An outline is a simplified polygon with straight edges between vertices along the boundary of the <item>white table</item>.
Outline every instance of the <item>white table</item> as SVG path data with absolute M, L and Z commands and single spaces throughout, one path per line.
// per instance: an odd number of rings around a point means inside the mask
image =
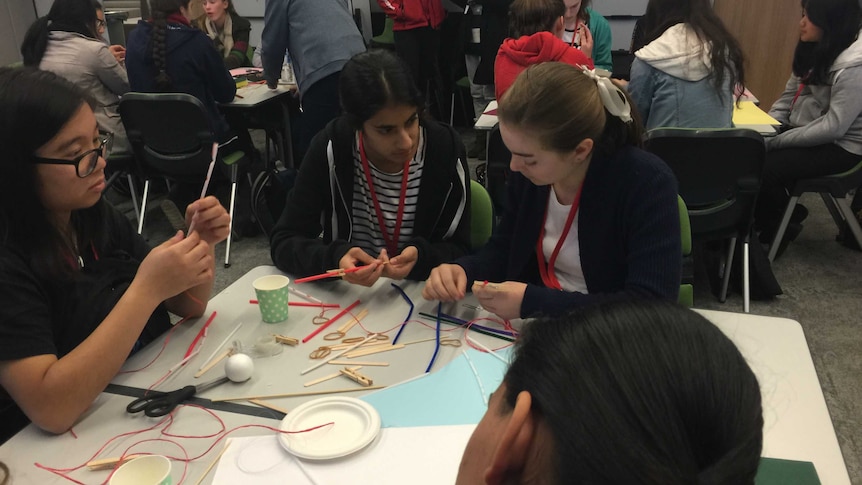
M 172 390 L 192 383 L 203 382 L 221 375 L 221 365 L 197 379 L 192 378 L 206 359 L 240 322 L 246 322 L 231 340 L 238 339 L 245 344 L 254 342 L 256 336 L 275 333 L 302 339 L 317 328 L 310 321 L 320 310 L 313 308 L 291 307 L 288 321 L 272 324 L 262 323 L 257 306 L 248 302 L 255 297 L 252 283 L 257 277 L 280 273 L 274 266 L 261 266 L 250 271 L 211 300 L 205 316 L 195 322 L 187 322 L 176 328 L 161 356 L 149 367 L 143 371 L 117 376 L 113 384 L 145 389 L 153 384 L 181 359 L 202 324 L 214 309 L 218 315 L 209 328 L 207 337 L 199 355 L 171 376 L 158 390 Z M 339 378 L 304 388 L 303 383 L 337 372 L 342 366 L 327 364 L 302 376 L 301 371 L 319 362 L 308 357 L 312 351 L 322 345 L 341 343 L 337 341 L 326 341 L 323 337 L 350 320 L 346 315 L 307 343 L 294 347 L 284 346 L 282 354 L 255 360 L 255 376 L 249 381 L 241 384 L 229 383 L 207 390 L 202 396 L 211 399 L 359 387 L 347 378 Z M 361 321 L 370 331 L 385 331 L 402 323 L 410 307 L 390 284 L 391 280 L 381 279 L 371 290 L 343 282 L 301 284 L 296 287 L 328 303 L 339 303 L 345 307 L 359 298 L 363 302 L 352 312 L 356 314 L 364 308 L 370 309 L 368 316 Z M 389 367 L 364 367 L 359 371 L 373 380 L 375 385 L 395 384 L 423 373 L 433 353 L 435 341 L 428 341 L 407 346 L 402 349 L 355 359 L 362 361 L 389 362 Z M 427 326 L 414 322 L 406 326 L 399 340 L 403 343 L 434 337 L 434 321 L 421 319 Z M 436 303 L 421 298 L 421 285 L 413 283 L 402 284 L 416 306 L 412 318 L 420 321 L 419 312 L 436 313 Z M 140 351 L 128 360 L 123 369 L 138 369 L 153 359 L 160 350 L 162 339 Z M 441 346 L 433 370 L 438 369 L 460 353 L 461 348 Z M 444 306 L 444 313 L 470 318 L 476 314 L 475 310 L 454 303 Z M 290 409 L 314 396 L 271 400 L 273 404 Z M 499 347 L 507 342 L 482 335 L 470 334 L 485 345 Z M 365 336 L 358 324 L 346 337 Z M 366 392 L 360 391 L 348 394 L 357 398 Z M 330 310 L 325 315 L 334 317 L 339 310 Z M 299 297 L 291 296 L 292 301 L 306 301 Z M 443 331 L 457 327 L 442 325 Z M 452 330 L 453 334 L 460 336 L 461 332 Z
M 850 481 L 801 326 L 793 320 L 752 315 L 701 310 L 702 314 L 715 323 L 739 348 L 757 375 L 762 390 L 765 427 L 763 456 L 813 462 L 823 485 L 849 485 Z M 0 447 L 0 459 L 11 466 L 16 485 L 31 483 L 67 483 L 62 479 L 32 465 L 37 462 L 59 467 L 79 464 L 87 460 L 109 437 L 142 427 L 143 418 L 129 416 L 123 412 L 131 397 L 102 395 L 75 427 L 77 441 L 68 434 L 56 437 L 41 432 L 31 425 Z M 247 302 L 254 294 L 250 283 L 258 277 L 278 272 L 274 267 L 264 266 L 254 269 L 212 299 L 208 311 L 218 310 L 199 359 L 193 360 L 159 389 L 173 390 L 194 381 L 193 373 L 240 319 L 247 322 L 237 335 L 245 341 L 262 328 L 302 338 L 311 330 L 310 309 L 293 307 L 288 322 L 271 325 L 261 323 L 258 309 Z M 298 372 L 309 365 L 308 352 L 323 342 L 320 335 L 309 343 L 295 348 L 286 347 L 281 355 L 257 360 L 255 374 L 251 381 L 243 384 L 228 384 L 206 391 L 204 398 L 277 393 L 302 389 L 302 383 L 333 371 L 338 367 L 329 365 L 301 377 Z M 371 313 L 363 322 L 370 330 L 385 330 L 401 322 L 409 307 L 384 279 L 369 290 L 338 282 L 333 285 L 300 285 L 301 289 L 326 301 L 347 304 L 360 297 Z M 390 367 L 365 367 L 361 372 L 373 377 L 376 384 L 392 384 L 422 373 L 433 349 L 433 341 L 361 359 L 390 362 Z M 147 370 L 117 377 L 113 383 L 146 388 L 179 360 L 204 319 L 177 328 L 162 356 Z M 432 312 L 436 305 L 421 298 L 421 283 L 401 283 L 415 303 L 414 319 L 419 311 Z M 276 423 L 263 418 L 218 411 L 229 427 L 249 423 Z M 400 337 L 404 342 L 432 335 L 430 328 L 411 322 Z M 156 343 L 138 353 L 127 363 L 126 368 L 135 368 L 151 360 L 161 345 Z M 459 354 L 461 349 L 441 346 L 435 370 Z M 202 414 L 177 420 L 190 429 L 210 423 Z M 195 480 L 214 455 L 208 455 L 192 465 L 188 479 Z M 460 304 L 451 304 L 444 312 L 471 318 L 476 312 Z M 351 387 L 352 383 L 340 378 L 313 387 L 319 389 Z M 290 409 L 309 398 L 288 398 L 268 402 Z M 488 346 L 503 342 L 482 335 L 474 336 Z M 213 370 L 198 380 L 204 381 L 217 376 L 219 371 Z M 114 456 L 124 450 L 124 445 L 104 454 Z M 243 435 L 267 434 L 259 428 Z M 74 476 L 80 477 L 93 472 L 81 471 Z M 343 320 L 330 326 L 334 331 Z M 168 453 L 172 450 L 153 450 Z

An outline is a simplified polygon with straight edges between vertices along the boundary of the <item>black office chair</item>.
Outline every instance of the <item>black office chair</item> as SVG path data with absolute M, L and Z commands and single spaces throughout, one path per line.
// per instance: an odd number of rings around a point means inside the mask
M 160 178 L 182 183 L 198 183 L 203 185 L 211 159 L 213 143 L 215 139 L 205 107 L 196 97 L 182 93 L 128 93 L 120 100 L 119 111 L 138 165 L 139 175 L 145 180 L 141 202 L 138 233 L 143 231 L 150 180 Z M 218 159 L 231 167 L 231 192 L 229 208 L 232 226 L 239 162 L 245 155 L 241 150 L 229 153 L 219 153 Z M 226 240 L 225 268 L 229 266 L 231 235 Z
M 755 131 L 744 129 L 730 129 L 708 130 L 673 128 L 661 128 L 649 131 L 645 139 L 646 149 L 662 158 L 676 175 L 679 185 L 679 193 L 686 203 L 690 217 L 692 238 L 696 241 L 710 241 L 730 238 L 719 300 L 725 302 L 737 238 L 743 240 L 743 287 L 744 311 L 749 312 L 750 291 L 749 286 L 748 243 L 752 228 L 754 208 L 760 185 L 765 156 L 765 146 L 762 136 Z

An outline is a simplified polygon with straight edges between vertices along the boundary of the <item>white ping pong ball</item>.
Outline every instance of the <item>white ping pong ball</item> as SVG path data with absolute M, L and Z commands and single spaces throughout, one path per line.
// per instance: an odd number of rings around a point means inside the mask
M 225 373 L 229 380 L 238 383 L 246 381 L 252 377 L 254 369 L 254 364 L 252 358 L 245 354 L 234 354 L 227 359 L 225 366 Z

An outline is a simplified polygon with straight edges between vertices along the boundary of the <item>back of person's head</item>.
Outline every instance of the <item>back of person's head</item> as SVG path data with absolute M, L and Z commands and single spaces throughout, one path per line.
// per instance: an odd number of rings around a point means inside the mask
M 714 11 L 710 0 L 650 0 L 643 18 L 644 45 L 648 44 L 662 35 L 669 27 L 683 22 L 691 28 L 701 41 L 710 44 L 710 62 L 713 70 L 712 79 L 717 92 L 723 90 L 726 82 L 729 78 L 733 85 L 744 84 L 744 58 L 741 47 L 736 39 L 727 29 L 724 24 Z
M 50 31 L 64 31 L 76 33 L 91 38 L 96 38 L 96 12 L 91 0 L 55 0 L 47 15 L 36 20 L 27 31 L 21 46 L 21 52 L 25 66 L 39 66 L 46 50 Z
M 424 101 L 421 93 L 416 86 L 408 68 L 404 62 L 393 53 L 382 49 L 372 49 L 354 56 L 344 66 L 339 77 L 339 94 L 342 110 L 353 128 L 358 130 L 362 128 L 364 122 L 371 118 L 384 107 L 399 105 L 416 107 L 420 114 L 424 111 Z
M 562 18 L 565 14 L 566 7 L 563 0 L 516 0 L 509 6 L 509 34 L 512 39 L 545 31 L 554 32 L 559 23 L 561 27 Z
M 557 62 L 547 62 L 531 66 L 521 73 L 499 102 L 498 115 L 500 121 L 519 128 L 531 134 L 539 141 L 543 148 L 561 153 L 571 152 L 585 139 L 592 139 L 595 143 L 594 151 L 604 154 L 611 154 L 624 145 L 640 146 L 643 132 L 641 123 L 625 90 L 611 89 L 607 92 L 630 106 L 633 120 L 626 122 L 606 109 L 596 80 L 577 67 Z
M 840 53 L 852 44 L 858 36 L 862 22 L 862 11 L 858 0 L 801 0 L 802 7 L 809 21 L 821 29 L 823 38 L 818 42 L 806 42 L 800 41 L 797 45 L 793 62 L 793 72 L 798 76 L 804 78 L 807 84 L 826 84 L 830 82 L 829 74 L 831 66 Z
M 55 137 L 89 100 L 78 87 L 54 73 L 26 67 L 22 68 L 0 68 L 0 146 L 4 147 L 4 156 L 0 158 L 2 176 L 0 180 L 0 241 L 32 255 L 33 263 L 48 274 L 61 274 L 66 267 L 56 248 L 64 247 L 60 235 L 50 222 L 48 212 L 41 200 L 36 165 L 32 160 L 38 150 Z M 81 211 L 81 220 L 88 227 L 78 227 L 79 231 L 91 233 L 92 214 L 101 209 L 101 204 L 97 207 Z
M 527 390 L 532 398 L 531 412 L 542 421 L 551 436 L 553 453 L 551 478 L 541 483 L 569 484 L 580 483 L 700 484 L 723 485 L 753 484 L 761 453 L 763 424 L 760 389 L 755 376 L 734 344 L 716 327 L 699 314 L 665 301 L 615 301 L 577 310 L 566 316 L 536 321 L 527 325 L 515 348 L 514 359 L 504 379 L 508 407 L 513 408 L 519 393 Z
M 150 54 L 156 71 L 155 82 L 156 89 L 161 92 L 169 92 L 173 90 L 173 82 L 167 71 L 167 47 L 166 43 L 167 27 L 167 18 L 171 15 L 181 13 L 181 9 L 187 9 L 192 0 L 150 0 L 150 7 L 153 25 L 149 47 Z

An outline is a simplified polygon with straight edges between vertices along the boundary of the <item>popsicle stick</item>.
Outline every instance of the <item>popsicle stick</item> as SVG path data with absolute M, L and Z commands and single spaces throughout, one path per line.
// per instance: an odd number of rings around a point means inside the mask
M 382 389 L 387 386 L 379 385 L 378 386 L 364 387 L 356 387 L 331 390 L 311 391 L 292 393 L 265 395 L 247 396 L 212 399 L 211 402 L 221 402 L 245 400 L 247 401 L 253 399 L 257 400 L 302 397 L 307 396 L 329 394 L 344 393 Z
M 111 469 L 118 465 L 143 455 L 131 454 L 132 455 L 127 455 L 122 458 L 122 463 L 120 457 L 114 457 L 95 460 L 91 461 L 86 464 L 87 468 L 91 471 L 97 471 Z
M 369 355 L 386 352 L 388 351 L 401 349 L 406 346 L 403 344 L 398 344 L 394 345 L 391 345 L 385 348 L 372 348 L 363 350 L 359 350 L 344 354 L 349 359 Z
M 194 373 L 194 378 L 198 378 L 210 370 L 220 362 L 224 359 L 228 357 L 234 352 L 234 348 L 228 348 L 221 354 L 211 360 L 205 365 L 195 374 Z
M 304 384 L 304 387 L 309 387 L 329 380 L 334 379 L 342 375 L 341 371 L 310 381 Z M 351 370 L 356 370 L 362 367 L 361 366 L 351 367 Z
M 258 406 L 270 409 L 284 414 L 288 414 L 290 412 L 285 408 L 284 408 L 271 404 L 265 402 L 257 399 L 250 399 L 247 401 Z
M 362 341 L 355 344 L 355 345 L 327 358 L 316 364 L 300 372 L 300 374 L 303 375 L 324 365 L 328 362 L 337 358 L 356 348 L 370 340 L 376 336 L 376 334 L 371 334 Z
M 196 485 L 200 485 L 208 474 L 226 451 L 231 444 L 231 440 L 228 440 L 223 448 L 215 458 L 208 466 L 195 484 Z
M 364 342 L 361 348 L 365 349 L 369 348 L 390 345 L 392 345 L 388 342 L 383 342 L 373 340 Z M 327 346 L 330 350 L 334 351 L 341 350 L 355 346 L 355 343 L 347 343 L 343 344 L 339 344 Z
M 367 308 L 361 311 L 348 322 L 341 326 L 341 327 L 336 331 L 340 333 L 345 334 L 357 324 L 363 318 L 368 315 L 369 312 Z
M 389 366 L 389 362 L 379 362 L 361 361 L 333 360 L 328 362 L 329 364 L 338 365 L 349 365 L 372 366 L 370 367 L 377 366 Z

